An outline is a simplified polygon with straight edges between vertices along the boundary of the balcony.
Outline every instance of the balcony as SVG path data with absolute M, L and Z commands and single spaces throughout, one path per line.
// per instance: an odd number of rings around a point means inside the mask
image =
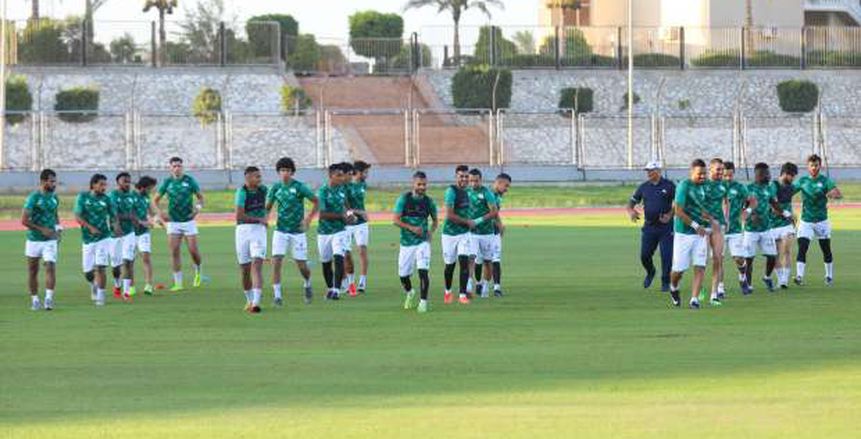
M 805 12 L 830 13 L 834 13 L 843 14 L 852 20 L 855 25 L 861 25 L 861 0 L 805 0 Z

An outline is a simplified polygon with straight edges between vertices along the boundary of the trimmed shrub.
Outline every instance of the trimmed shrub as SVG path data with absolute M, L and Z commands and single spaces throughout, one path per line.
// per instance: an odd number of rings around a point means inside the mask
M 385 13 L 369 10 L 355 13 L 349 17 L 350 37 L 351 48 L 359 55 L 379 60 L 395 56 L 401 51 L 402 43 L 400 39 L 402 38 L 404 25 L 403 19 L 400 15 L 392 13 Z
M 800 58 L 796 56 L 779 54 L 769 51 L 757 51 L 746 60 L 746 66 L 753 67 L 800 67 Z
M 204 126 L 211 124 L 217 120 L 222 110 L 222 99 L 219 91 L 204 86 L 196 97 L 193 103 L 192 112 L 193 116 Z
M 804 112 L 804 113 L 813 111 L 817 107 L 819 96 L 819 90 L 817 85 L 811 81 L 803 80 L 789 80 L 781 82 L 777 86 L 777 92 L 780 106 L 783 111 L 795 113 Z
M 32 109 L 33 98 L 25 76 L 19 75 L 13 75 L 6 79 L 6 90 L 5 103 L 7 112 L 6 117 L 7 124 L 12 125 L 16 125 L 24 120 L 26 116 L 23 114 L 9 114 L 9 112 L 30 112 Z
M 672 55 L 660 53 L 647 53 L 643 54 L 634 54 L 633 59 L 634 65 L 640 67 L 679 67 L 681 62 L 679 57 Z
M 287 38 L 288 45 L 291 45 L 287 49 L 287 64 L 292 70 L 300 72 L 308 72 L 316 70 L 318 61 L 320 60 L 321 54 L 320 46 L 318 45 L 314 36 L 310 34 L 304 34 L 294 38 Z
M 295 87 L 288 85 L 284 85 L 281 89 L 281 102 L 283 111 L 287 114 L 291 114 L 299 110 L 303 110 L 309 108 L 312 104 L 310 97 L 308 97 L 305 91 L 300 87 Z
M 348 72 L 348 61 L 338 45 L 321 45 L 319 48 L 320 57 L 318 63 L 318 69 L 337 74 Z
M 561 58 L 580 59 L 587 59 L 593 54 L 592 49 L 581 30 L 577 29 L 566 29 L 565 34 L 561 39 L 562 50 L 560 52 Z M 546 36 L 543 40 L 539 48 L 539 53 L 555 57 L 555 36 Z
M 757 51 L 746 58 L 745 63 L 746 67 L 796 67 L 800 66 L 800 58 L 795 56 L 790 55 L 778 54 L 772 51 Z M 691 64 L 698 67 L 727 67 L 738 68 L 741 64 L 740 56 L 738 51 L 707 52 L 701 55 L 692 59 Z
M 588 113 L 593 111 L 593 88 L 578 87 L 576 88 L 565 88 L 561 90 L 558 108 L 561 110 L 568 110 L 573 109 L 575 114 Z M 565 114 L 571 114 L 566 111 L 562 111 Z
M 70 48 L 64 37 L 65 26 L 63 22 L 50 19 L 28 20 L 24 29 L 18 37 L 18 59 L 23 64 L 50 64 L 65 63 L 71 60 Z
M 628 94 L 627 92 L 623 94 L 622 99 L 622 105 L 619 111 L 623 111 L 628 109 Z M 635 92 L 633 94 L 633 103 L 635 106 L 640 103 L 641 99 L 639 95 Z
M 482 26 L 479 31 L 479 35 L 474 52 L 474 57 L 482 63 L 490 63 L 492 59 L 498 63 L 503 59 L 517 55 L 517 47 L 515 43 L 509 40 L 504 38 L 502 31 L 499 27 L 486 26 Z M 491 53 L 491 30 L 493 28 L 493 50 Z M 493 58 L 490 57 L 493 53 Z
M 738 52 L 726 51 L 717 52 L 707 51 L 691 60 L 691 64 L 698 67 L 740 67 L 740 57 Z
M 253 23 L 257 22 L 277 22 L 280 29 L 280 34 L 282 38 L 287 36 L 294 37 L 298 36 L 298 22 L 291 15 L 281 14 L 265 14 L 251 17 L 246 24 L 246 32 L 251 50 L 255 56 L 266 56 L 271 54 L 273 41 L 272 29 Z M 286 61 L 286 51 L 282 44 L 281 51 L 281 59 Z
M 67 122 L 76 123 L 88 122 L 93 120 L 97 117 L 97 113 L 99 106 L 99 92 L 97 89 L 88 87 L 76 87 L 70 89 L 62 90 L 56 94 L 54 110 L 58 113 L 57 116 L 62 120 Z
M 455 107 L 463 109 L 489 109 L 508 108 L 510 104 L 512 88 L 512 75 L 510 70 L 490 68 L 487 64 L 478 66 L 468 66 L 460 68 L 452 80 L 452 94 Z M 493 92 L 497 77 L 499 78 L 496 88 L 496 101 L 494 106 Z
M 861 52 L 830 51 L 816 50 L 807 53 L 807 65 L 815 67 L 857 67 L 861 66 Z

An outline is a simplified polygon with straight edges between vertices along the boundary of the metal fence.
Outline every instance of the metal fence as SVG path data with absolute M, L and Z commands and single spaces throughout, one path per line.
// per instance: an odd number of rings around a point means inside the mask
M 700 116 L 684 117 L 637 116 L 633 120 L 633 143 L 628 144 L 628 121 L 623 115 L 583 114 L 572 117 L 572 111 L 527 113 L 517 111 L 402 109 L 378 110 L 332 110 L 289 113 L 224 113 L 208 124 L 186 114 L 86 113 L 85 117 L 54 113 L 8 113 L 2 160 L 4 170 L 36 170 L 47 167 L 63 170 L 119 169 L 141 170 L 162 168 L 168 156 L 182 155 L 191 169 L 240 169 L 250 165 L 269 167 L 281 156 L 292 156 L 300 167 L 324 167 L 334 162 L 361 159 L 379 165 L 415 167 L 459 163 L 483 163 L 500 166 L 512 165 L 575 166 L 581 169 L 611 169 L 638 168 L 651 160 L 661 160 L 667 168 L 684 168 L 693 157 L 723 157 L 745 167 L 761 161 L 776 164 L 787 161 L 802 162 L 811 152 L 823 155 L 831 167 L 861 167 L 861 149 L 856 146 L 861 133 L 856 116 L 815 114 L 771 116 L 736 114 L 723 117 Z

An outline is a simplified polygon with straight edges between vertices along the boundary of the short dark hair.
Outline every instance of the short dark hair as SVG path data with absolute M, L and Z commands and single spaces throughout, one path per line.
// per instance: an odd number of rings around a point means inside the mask
M 291 171 L 295 173 L 296 167 L 294 162 L 292 158 L 286 157 L 282 157 L 277 161 L 276 166 L 276 171 L 280 172 L 283 168 Z
M 413 179 L 427 179 L 427 176 L 425 172 L 421 171 L 416 171 L 413 175 Z
M 472 175 L 477 176 L 481 179 L 482 175 L 481 171 L 477 168 L 472 168 L 474 169 L 469 170 L 469 174 Z
M 44 182 L 53 177 L 56 177 L 56 172 L 51 169 L 45 169 L 40 172 L 40 181 Z
M 769 169 L 769 165 L 768 164 L 763 162 L 760 162 L 755 164 L 754 169 L 756 171 L 767 170 Z
M 690 167 L 692 168 L 699 167 L 706 167 L 706 163 L 701 159 L 694 159 L 691 163 Z
M 725 170 L 735 170 L 735 167 L 734 162 L 730 161 L 725 161 L 724 164 Z
M 154 178 L 150 176 L 142 176 L 139 180 L 135 185 L 137 189 L 141 189 L 155 186 L 157 184 L 157 180 Z
M 90 180 L 90 188 L 91 188 L 96 184 L 102 181 L 107 181 L 107 177 L 103 174 L 97 173 L 93 175 L 92 176 Z
M 342 162 L 338 164 L 340 168 L 344 173 L 352 173 L 354 168 L 352 164 L 348 162 Z
M 811 154 L 807 159 L 807 163 L 815 162 L 821 164 L 822 162 L 822 158 L 817 154 Z
M 244 171 L 244 175 L 248 175 L 254 173 L 254 172 L 258 172 L 261 170 L 257 167 L 255 166 L 247 166 Z
M 720 158 L 714 158 L 710 160 L 709 165 L 720 164 L 724 164 L 724 161 Z
M 360 160 L 353 162 L 353 169 L 358 172 L 363 172 L 371 168 L 371 164 L 361 160 Z
M 177 162 L 179 163 L 183 163 L 183 159 L 177 156 L 174 156 L 169 159 L 169 163 L 172 164 Z
M 123 171 L 123 172 L 118 173 L 115 178 L 115 182 L 119 182 L 120 179 L 124 177 L 129 177 L 127 178 L 131 179 L 131 175 L 127 172 Z
M 336 172 L 336 171 L 340 171 L 342 170 L 342 166 L 341 168 L 340 163 L 332 163 L 334 164 L 330 164 L 328 168 L 328 172 L 330 175 Z
M 512 179 L 510 175 L 506 173 L 501 173 L 495 178 L 498 180 L 505 180 L 509 182 L 510 184 L 512 181 Z
M 466 165 L 458 165 L 455 169 L 456 174 L 457 173 L 464 172 L 469 172 L 469 167 Z
M 794 176 L 798 174 L 798 166 L 791 162 L 785 162 L 781 167 L 781 174 L 785 174 Z

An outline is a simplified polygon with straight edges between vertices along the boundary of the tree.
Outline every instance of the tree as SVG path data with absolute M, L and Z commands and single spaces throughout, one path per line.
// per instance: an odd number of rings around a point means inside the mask
M 30 19 L 36 21 L 40 20 L 40 13 L 39 0 L 31 0 L 31 15 Z
M 746 34 L 745 37 L 746 47 L 747 53 L 743 54 L 746 57 L 748 57 L 755 52 L 753 37 L 753 32 L 752 30 L 754 25 L 753 10 L 753 0 L 745 0 L 745 30 Z
M 470 8 L 477 8 L 489 18 L 491 15 L 488 7 L 493 6 L 503 9 L 505 4 L 500 0 L 409 0 L 403 9 L 416 9 L 428 6 L 433 6 L 437 8 L 439 13 L 447 10 L 451 13 L 454 25 L 453 48 L 454 59 L 460 62 L 461 55 L 459 31 L 459 24 L 463 13 Z
M 256 56 L 270 55 L 272 38 L 271 31 L 268 27 L 261 26 L 255 22 L 277 22 L 280 30 L 280 35 L 283 41 L 287 38 L 292 38 L 298 36 L 299 32 L 299 27 L 298 23 L 291 15 L 281 14 L 267 14 L 251 17 L 246 24 L 246 32 L 250 44 Z M 286 60 L 286 46 L 282 43 L 280 56 L 282 60 Z
M 500 28 L 495 26 L 482 26 L 479 31 L 479 36 L 475 46 L 474 56 L 478 62 L 483 63 L 491 64 L 492 61 L 497 62 L 502 59 L 507 58 L 511 58 L 518 53 L 515 43 L 505 38 Z M 494 50 L 490 50 L 492 44 Z
M 534 35 L 531 31 L 517 31 L 513 36 L 513 40 L 517 48 L 518 53 L 531 55 L 536 53 L 536 41 Z
M 290 68 L 295 71 L 300 72 L 308 72 L 316 70 L 317 64 L 321 56 L 321 50 L 315 39 L 314 35 L 308 34 L 304 34 L 296 37 L 292 42 L 289 52 L 287 61 Z
M 124 35 L 111 41 L 109 46 L 112 60 L 115 62 L 125 64 L 135 62 L 135 56 L 137 51 L 137 47 L 131 34 L 125 33 Z
M 202 0 L 196 6 L 194 10 L 185 10 L 186 19 L 179 25 L 182 30 L 181 38 L 188 43 L 191 48 L 192 62 L 217 62 L 220 44 L 219 31 L 221 22 L 225 20 L 225 9 L 223 0 Z M 232 24 L 236 23 L 236 18 L 232 16 L 232 19 L 226 20 Z M 226 35 L 229 44 L 230 36 Z
M 396 14 L 388 14 L 370 10 L 355 13 L 349 17 L 350 35 L 350 45 L 354 52 L 362 56 L 375 59 L 375 72 L 384 72 L 388 59 L 397 55 L 401 51 L 403 29 L 404 25 L 402 17 Z
M 64 39 L 65 26 L 62 22 L 47 18 L 40 20 L 29 20 L 26 25 L 18 42 L 18 60 L 24 64 L 53 64 L 64 63 L 69 60 L 69 48 Z
M 143 12 L 145 13 L 149 12 L 152 8 L 157 8 L 159 15 L 159 47 L 157 59 L 160 66 L 165 64 L 166 59 L 167 47 L 165 25 L 165 14 L 173 14 L 173 10 L 177 7 L 177 0 L 146 0 Z

